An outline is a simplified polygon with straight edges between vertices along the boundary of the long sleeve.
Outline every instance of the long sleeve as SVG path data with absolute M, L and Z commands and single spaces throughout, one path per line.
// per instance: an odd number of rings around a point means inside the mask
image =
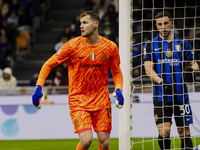
M 123 87 L 123 77 L 120 66 L 119 65 L 111 68 L 113 77 L 114 84 L 115 86 L 115 91 L 117 89 L 121 89 L 122 91 Z
M 42 88 L 44 85 L 45 81 L 49 74 L 52 68 L 58 65 L 57 58 L 56 59 L 56 54 L 54 54 L 51 58 L 46 61 L 42 67 L 41 71 L 40 71 L 38 79 L 36 85 L 40 85 Z

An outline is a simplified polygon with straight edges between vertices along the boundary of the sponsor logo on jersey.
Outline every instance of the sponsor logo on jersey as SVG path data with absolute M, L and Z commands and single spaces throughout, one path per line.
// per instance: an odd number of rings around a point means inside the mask
M 180 60 L 178 59 L 166 59 L 166 58 L 162 60 L 158 59 L 158 63 L 160 64 L 165 63 L 170 63 L 171 66 L 178 66 L 180 64 Z
M 80 67 L 83 68 L 96 68 L 94 69 L 99 68 L 103 68 L 104 66 L 104 64 L 80 64 Z

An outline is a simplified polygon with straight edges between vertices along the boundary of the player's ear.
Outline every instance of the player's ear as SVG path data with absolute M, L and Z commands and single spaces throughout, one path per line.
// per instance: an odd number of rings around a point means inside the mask
M 174 25 L 172 20 L 171 22 L 170 20 L 172 29 L 173 28 L 173 24 Z
M 98 21 L 95 21 L 94 24 L 95 27 L 98 27 L 99 23 Z

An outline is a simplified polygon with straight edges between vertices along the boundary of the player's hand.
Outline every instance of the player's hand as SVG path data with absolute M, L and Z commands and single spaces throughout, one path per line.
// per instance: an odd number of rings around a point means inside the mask
M 116 102 L 115 103 L 117 108 L 121 109 L 123 107 L 124 103 L 124 98 L 122 94 L 122 91 L 119 89 L 118 89 L 114 92 L 113 93 L 113 97 L 116 97 Z
M 160 84 L 163 86 L 163 90 L 164 94 L 167 94 L 172 95 L 172 84 L 168 83 L 168 82 L 163 80 Z
M 184 75 L 184 81 L 189 83 L 193 83 L 195 80 L 195 74 L 193 77 L 193 73 L 194 69 L 193 68 L 189 68 L 185 70 Z
M 32 96 L 32 102 L 35 108 L 36 107 L 38 109 L 42 108 L 41 107 L 40 102 L 40 98 L 42 102 L 44 97 L 43 96 L 42 89 L 40 85 L 37 85 L 35 89 L 35 91 Z

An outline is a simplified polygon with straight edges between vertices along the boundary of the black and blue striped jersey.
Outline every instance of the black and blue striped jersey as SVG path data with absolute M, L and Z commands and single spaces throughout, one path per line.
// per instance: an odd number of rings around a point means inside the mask
M 189 62 L 188 63 L 193 61 L 193 53 L 191 49 L 191 46 L 189 42 L 185 40 L 181 40 L 176 36 L 175 35 L 173 41 L 169 42 L 163 40 L 159 35 L 152 40 L 154 41 L 147 41 L 144 48 L 144 53 L 143 60 L 146 61 L 152 61 L 154 64 L 153 68 L 160 78 L 161 78 L 169 83 L 173 84 L 173 96 L 168 95 L 167 100 L 168 102 L 172 102 L 174 96 L 174 102 L 178 102 L 180 104 L 185 104 L 189 103 L 187 88 L 186 83 L 185 85 L 183 76 L 184 72 L 184 69 L 187 62 Z M 154 83 L 153 92 L 153 100 L 156 101 L 163 101 L 163 97 L 162 86 L 156 83 Z

